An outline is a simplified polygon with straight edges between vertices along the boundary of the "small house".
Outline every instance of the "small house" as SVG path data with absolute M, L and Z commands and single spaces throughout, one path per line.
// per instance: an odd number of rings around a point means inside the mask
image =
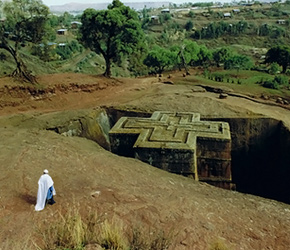
M 231 18 L 231 13 L 227 12 L 228 13 L 224 13 L 223 16 L 225 18 Z
M 163 14 L 170 13 L 170 10 L 168 9 L 162 9 L 161 12 Z
M 235 12 L 236 14 L 240 13 L 240 9 L 234 9 L 232 10 L 234 14 Z
M 67 35 L 67 29 L 59 29 L 58 31 L 57 29 L 57 34 L 60 35 Z
M 205 17 L 210 17 L 211 14 L 207 12 L 203 12 L 202 15 Z
M 157 16 L 151 16 L 151 23 L 154 24 L 158 24 L 159 22 L 159 17 Z
M 72 29 L 76 29 L 80 27 L 82 24 L 82 23 L 77 21 L 73 21 L 72 23 L 71 21 L 71 27 Z
M 66 43 L 60 43 L 59 42 L 58 47 L 62 48 L 66 47 Z
M 287 22 L 284 20 L 277 20 L 277 23 L 281 25 L 283 25 Z

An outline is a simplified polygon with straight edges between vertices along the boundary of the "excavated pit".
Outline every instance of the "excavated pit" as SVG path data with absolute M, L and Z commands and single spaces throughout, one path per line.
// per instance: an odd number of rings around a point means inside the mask
M 256 116 L 258 117 L 232 118 L 217 118 L 201 117 L 201 120 L 225 122 L 229 123 L 231 134 L 231 165 L 232 181 L 235 185 L 237 191 L 247 193 L 281 201 L 290 204 L 290 184 L 289 180 L 290 172 L 290 131 L 282 122 L 271 118 Z M 68 123 L 69 124 L 56 127 L 47 128 L 69 136 L 81 136 L 95 141 L 108 150 L 110 150 L 109 135 L 109 131 L 121 117 L 139 117 L 148 118 L 153 114 L 149 113 L 111 108 L 104 107 L 102 110 L 92 114 L 87 119 L 85 115 Z

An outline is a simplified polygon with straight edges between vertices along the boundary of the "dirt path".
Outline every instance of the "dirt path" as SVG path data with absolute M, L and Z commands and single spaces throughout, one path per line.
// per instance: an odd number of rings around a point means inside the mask
M 197 90 L 190 86 L 174 86 L 160 83 L 156 77 L 142 78 L 137 79 L 127 78 L 109 80 L 105 78 L 88 75 L 65 73 L 67 74 L 48 75 L 42 76 L 39 80 L 44 88 L 53 88 L 55 92 L 40 96 L 33 96 L 30 94 L 23 94 L 21 88 L 16 90 L 12 88 L 18 84 L 13 82 L 7 82 L 7 79 L 0 79 L 0 86 L 8 86 L 2 94 L 0 101 L 0 115 L 13 114 L 27 112 L 49 112 L 63 110 L 91 108 L 99 106 L 130 105 L 138 106 L 146 109 L 176 109 L 180 108 L 192 110 L 192 105 L 199 112 L 206 113 L 205 115 L 216 114 L 231 115 L 240 113 L 245 114 L 247 110 L 251 112 L 265 115 L 279 120 L 283 120 L 289 127 L 290 123 L 290 111 L 282 107 L 267 105 L 255 102 L 242 98 L 231 96 L 225 99 L 219 99 L 218 94 Z M 201 98 L 212 100 L 211 107 L 202 108 Z M 180 105 L 180 97 L 184 97 L 184 102 Z M 65 91 L 62 86 L 71 86 Z M 225 105 L 233 109 L 224 108 Z M 187 106 L 186 103 L 190 104 L 191 101 L 193 104 Z

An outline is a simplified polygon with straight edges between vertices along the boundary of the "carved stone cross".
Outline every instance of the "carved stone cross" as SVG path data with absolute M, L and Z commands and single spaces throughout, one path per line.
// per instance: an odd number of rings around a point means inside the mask
M 224 122 L 200 121 L 200 116 L 198 113 L 184 112 L 173 112 L 155 111 L 150 118 L 126 117 L 122 117 L 114 126 L 109 133 L 112 152 L 121 155 L 134 157 L 151 165 L 171 172 L 194 177 L 194 179 L 204 181 L 214 185 L 226 188 L 231 188 L 231 137 L 228 123 Z

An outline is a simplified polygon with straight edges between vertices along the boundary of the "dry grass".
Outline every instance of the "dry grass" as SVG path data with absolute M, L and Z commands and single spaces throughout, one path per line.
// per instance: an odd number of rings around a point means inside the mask
M 163 231 L 153 231 L 151 230 L 145 231 L 144 226 L 142 230 L 141 229 L 133 227 L 133 229 L 127 228 L 120 221 L 115 218 L 109 219 L 105 219 L 94 212 L 90 213 L 86 216 L 81 216 L 78 209 L 73 208 L 63 213 L 64 214 L 58 213 L 54 219 L 54 223 L 51 223 L 49 227 L 45 225 L 39 225 L 38 228 L 39 238 L 41 239 L 41 243 L 34 243 L 37 249 L 42 250 L 80 250 L 84 249 L 86 245 L 92 244 L 96 244 L 104 249 L 117 250 L 164 250 L 168 249 L 172 241 L 173 235 L 172 233 L 166 233 Z
M 31 249 L 30 245 L 30 241 L 31 237 L 29 236 L 27 236 L 22 242 L 18 242 L 16 243 L 12 241 L 9 241 L 9 240 L 4 243 L 2 241 L 2 244 L 0 248 L 0 250 L 29 250 Z
M 215 240 L 211 245 L 210 244 L 209 250 L 230 250 L 230 248 L 226 245 L 224 241 L 220 239 Z
M 124 232 L 123 227 L 122 225 L 117 222 L 114 221 L 110 222 L 106 220 L 102 223 L 101 228 L 101 238 L 99 243 L 103 248 L 113 250 L 122 250 L 129 249 L 128 247 L 128 243 L 126 242 L 125 237 L 122 232 Z
M 38 246 L 41 250 L 64 249 L 82 249 L 86 242 L 87 232 L 88 227 L 77 210 L 76 209 L 72 209 L 63 215 L 60 212 L 56 217 L 57 222 L 53 223 L 48 227 L 44 230 L 39 229 L 40 234 L 43 242 L 43 246 Z
M 148 232 L 143 228 L 145 227 L 133 227 L 130 239 L 130 250 L 165 250 L 169 248 L 171 244 L 174 237 L 175 237 L 172 230 L 171 229 L 168 233 L 161 230 L 162 231 L 149 230 Z

